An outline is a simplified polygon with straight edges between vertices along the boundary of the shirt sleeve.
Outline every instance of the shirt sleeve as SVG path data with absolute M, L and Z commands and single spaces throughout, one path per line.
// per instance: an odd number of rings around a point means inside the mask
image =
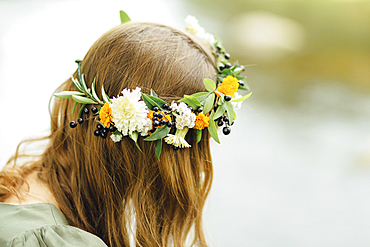
M 74 227 L 66 225 L 50 225 L 52 226 L 47 226 L 36 229 L 29 230 L 22 233 L 13 238 L 8 244 L 7 247 L 21 247 L 25 246 L 30 247 L 87 247 L 85 246 L 94 247 L 107 247 L 107 245 L 98 237 L 90 233 Z

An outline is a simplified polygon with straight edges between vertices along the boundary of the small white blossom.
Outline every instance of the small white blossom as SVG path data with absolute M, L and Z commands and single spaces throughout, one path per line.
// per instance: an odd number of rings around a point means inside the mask
M 240 109 L 243 101 L 239 101 L 241 102 L 231 102 L 232 106 L 233 106 L 234 110 Z M 242 94 L 241 96 L 238 92 L 235 92 L 234 97 L 230 100 L 235 100 L 241 98 L 242 98 Z
M 113 134 L 109 137 L 115 142 L 120 142 L 122 139 L 122 135 L 120 134 Z
M 183 137 L 175 135 L 170 134 L 169 133 L 165 139 L 164 137 L 164 141 L 168 144 L 170 144 L 177 147 L 182 148 L 187 148 L 191 147 L 191 145 L 187 143 L 185 139 Z
M 186 29 L 189 32 L 205 40 L 211 44 L 215 44 L 216 41 L 213 35 L 209 33 L 205 32 L 204 28 L 200 26 L 197 19 L 193 16 L 188 15 L 185 20 L 187 26 Z
M 131 93 L 129 89 L 125 89 L 121 92 L 123 96 L 118 96 L 117 98 L 113 97 L 110 107 L 112 111 L 113 122 L 115 123 L 115 127 L 125 136 L 135 131 L 141 132 L 142 130 L 144 135 L 146 130 L 149 127 L 147 115 L 149 111 L 146 106 L 144 102 L 140 100 L 141 96 L 141 88 L 137 87 L 136 89 L 132 90 Z

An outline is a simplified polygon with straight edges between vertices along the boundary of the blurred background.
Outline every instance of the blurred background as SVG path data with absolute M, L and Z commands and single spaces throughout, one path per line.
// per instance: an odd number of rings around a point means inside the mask
M 125 10 L 133 20 L 157 22 L 185 29 L 184 19 L 189 14 L 195 15 L 206 30 L 221 38 L 232 59 L 246 65 L 247 81 L 253 92 L 252 97 L 245 101 L 230 135 L 221 137 L 222 146 L 212 142 L 215 176 L 212 191 L 205 209 L 205 230 L 211 246 L 250 246 L 254 247 L 297 246 L 370 246 L 370 14 L 370 1 L 342 0 L 227 0 L 181 0 L 94 1 L 80 0 L 69 1 L 57 0 L 0 0 L 0 103 L 3 112 L 0 124 L 0 167 L 4 165 L 22 139 L 48 134 L 48 101 L 55 88 L 76 70 L 75 59 L 82 59 L 92 43 L 106 31 L 119 24 L 119 9 Z

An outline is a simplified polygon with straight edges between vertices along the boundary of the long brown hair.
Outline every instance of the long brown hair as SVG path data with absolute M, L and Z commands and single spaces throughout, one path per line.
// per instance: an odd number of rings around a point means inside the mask
M 16 195 L 16 190 L 23 182 L 24 175 L 32 169 L 38 169 L 38 175 L 50 188 L 61 210 L 70 224 L 97 235 L 110 246 L 130 246 L 130 235 L 135 237 L 136 246 L 166 246 L 170 244 L 183 247 L 189 239 L 194 245 L 207 246 L 202 228 L 202 210 L 212 182 L 213 173 L 208 131 L 203 129 L 202 142 L 196 143 L 195 136 L 190 130 L 186 139 L 193 147 L 173 151 L 172 146 L 164 144 L 160 161 L 157 160 L 155 153 L 155 142 L 149 142 L 139 138 L 138 142 L 143 152 L 140 152 L 131 139 L 125 136 L 119 144 L 109 139 L 96 138 L 93 133 L 96 128 L 96 121 L 86 121 L 74 129 L 69 128 L 69 122 L 77 119 L 77 111 L 72 116 L 73 100 L 55 98 L 51 112 L 51 132 L 49 145 L 38 161 L 30 165 L 21 167 L 16 171 L 9 164 L 15 162 L 20 155 L 17 150 L 16 154 L 8 163 L 8 168 L 0 172 L 0 201 L 12 193 Z M 216 73 L 214 59 L 209 48 L 200 42 L 180 31 L 166 26 L 149 23 L 130 22 L 118 26 L 107 32 L 92 45 L 82 62 L 82 72 L 89 87 L 96 76 L 96 86 L 98 95 L 103 84 L 108 95 L 117 97 L 124 88 L 141 87 L 147 94 L 152 87 L 160 97 L 168 102 L 178 99 L 184 95 L 204 91 L 203 78 L 214 78 Z M 60 86 L 57 91 L 75 90 L 71 78 Z M 77 72 L 73 75 L 77 78 Z

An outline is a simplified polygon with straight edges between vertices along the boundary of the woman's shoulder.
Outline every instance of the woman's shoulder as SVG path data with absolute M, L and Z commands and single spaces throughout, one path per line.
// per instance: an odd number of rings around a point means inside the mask
M 16 205 L 4 203 L 0 203 L 0 246 L 18 247 L 19 246 L 48 246 L 87 246 L 106 247 L 103 241 L 98 237 L 90 233 L 75 227 L 68 225 L 68 224 L 63 214 L 53 205 L 49 203 L 26 204 Z

